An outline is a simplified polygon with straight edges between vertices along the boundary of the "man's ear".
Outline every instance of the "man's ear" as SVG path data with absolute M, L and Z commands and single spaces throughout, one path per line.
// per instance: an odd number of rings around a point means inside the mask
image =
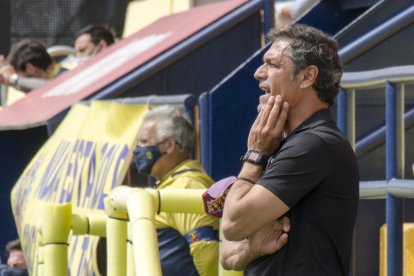
M 108 47 L 109 46 L 107 42 L 104 40 L 100 40 L 99 44 L 100 50 L 102 50 Z
M 178 145 L 175 139 L 171 138 L 167 138 L 165 142 L 163 143 L 164 147 L 164 152 L 169 154 L 175 151 L 177 146 L 178 146 Z
M 319 70 L 317 66 L 313 65 L 306 67 L 302 72 L 302 78 L 300 87 L 303 88 L 307 88 L 312 87 L 316 80 L 319 73 Z
M 27 64 L 26 62 L 25 69 L 25 73 L 28 75 L 37 75 L 39 68 L 31 63 L 29 61 Z

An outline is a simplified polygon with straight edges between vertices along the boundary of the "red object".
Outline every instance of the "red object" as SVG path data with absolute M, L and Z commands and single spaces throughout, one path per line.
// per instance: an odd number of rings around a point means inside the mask
M 235 176 L 230 176 L 219 181 L 215 183 L 202 195 L 203 199 L 205 212 L 211 215 L 221 218 L 223 212 L 224 204 L 227 194 L 230 189 L 232 185 L 237 179 Z

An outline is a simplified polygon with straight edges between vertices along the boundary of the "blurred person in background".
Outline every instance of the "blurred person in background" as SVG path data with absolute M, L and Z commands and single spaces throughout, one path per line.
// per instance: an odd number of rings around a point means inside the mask
M 108 28 L 102 25 L 88 25 L 79 31 L 75 36 L 75 40 L 74 45 L 76 53 L 76 56 L 91 56 L 99 52 L 115 42 L 115 36 L 113 32 Z
M 0 276 L 27 276 L 28 274 L 25 260 L 23 252 L 21 246 L 20 241 L 18 239 L 10 241 L 6 246 L 7 260 L 7 265 L 0 265 Z
M 298 20 L 319 3 L 323 1 L 321 0 L 276 0 L 274 7 L 275 7 L 275 24 L 277 27 L 294 23 Z M 338 18 L 334 20 L 343 20 L 343 18 L 355 18 L 364 12 L 368 9 L 380 0 L 324 0 L 325 8 L 331 9 L 331 12 L 335 13 Z
M 74 43 L 75 54 L 69 56 L 62 61 L 62 64 L 67 68 L 72 69 L 81 64 L 85 62 L 111 45 L 115 43 L 116 37 L 114 33 L 110 28 L 103 25 L 91 24 L 83 28 L 76 33 Z
M 0 60 L 1 65 L 0 70 L 0 83 L 4 85 L 13 87 L 24 92 L 28 92 L 43 85 L 48 81 L 64 73 L 67 69 L 61 66 L 61 64 L 54 61 L 43 44 L 39 41 L 34 39 L 25 39 L 18 42 L 13 45 L 7 59 L 1 55 Z
M 274 6 L 275 8 L 275 22 L 276 26 L 280 26 L 294 23 L 298 19 L 313 7 L 321 1 L 319 0 L 293 0 L 289 1 L 276 1 Z

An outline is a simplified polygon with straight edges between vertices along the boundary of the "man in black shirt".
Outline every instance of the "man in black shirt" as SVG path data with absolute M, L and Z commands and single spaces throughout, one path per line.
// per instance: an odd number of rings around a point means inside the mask
M 348 275 L 353 231 L 359 198 L 359 181 L 357 161 L 353 149 L 337 128 L 329 109 L 337 96 L 342 71 L 342 67 L 337 51 L 336 41 L 325 33 L 308 26 L 296 24 L 283 27 L 269 34 L 274 41 L 264 56 L 263 63 L 255 73 L 255 78 L 259 80 L 259 86 L 263 91 L 258 108 L 259 113 L 251 128 L 248 139 L 248 148 L 238 179 L 233 185 L 226 198 L 223 215 L 222 226 L 225 239 L 222 244 L 221 263 L 227 269 L 245 270 L 245 275 L 295 275 Z M 283 215 L 290 218 L 290 229 L 288 242 L 281 250 L 264 253 L 255 250 L 251 240 L 266 226 L 277 222 Z M 286 232 L 273 239 L 286 238 Z

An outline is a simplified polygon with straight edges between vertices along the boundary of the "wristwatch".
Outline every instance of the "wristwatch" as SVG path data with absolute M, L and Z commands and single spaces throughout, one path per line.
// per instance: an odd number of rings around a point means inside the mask
M 242 157 L 242 161 L 245 162 L 247 162 L 265 167 L 267 164 L 269 157 L 262 154 L 261 152 L 253 150 L 248 150 L 244 156 Z
M 15 73 L 14 73 L 10 76 L 9 81 L 12 85 L 17 85 L 18 79 L 18 75 Z

